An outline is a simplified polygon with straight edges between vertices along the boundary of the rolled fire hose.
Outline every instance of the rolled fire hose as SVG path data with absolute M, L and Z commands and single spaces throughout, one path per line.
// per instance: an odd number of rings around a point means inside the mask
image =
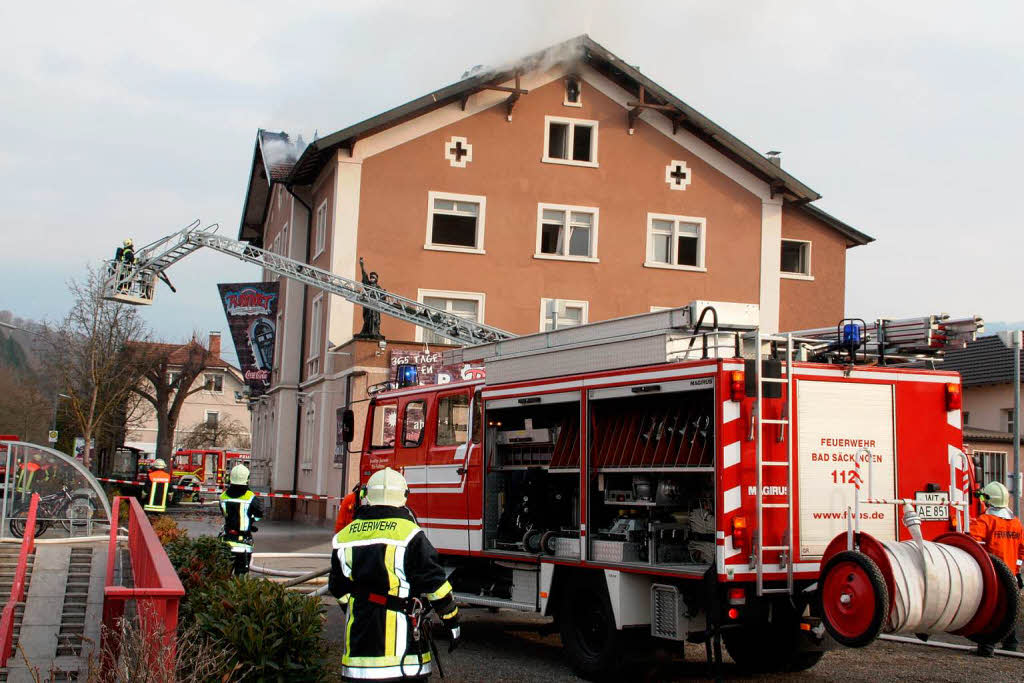
M 965 626 L 976 614 L 981 603 L 984 582 L 981 569 L 976 560 L 964 551 L 948 545 L 923 541 L 920 531 L 920 520 L 909 508 L 904 520 L 915 540 L 908 542 L 882 542 L 893 570 L 894 590 L 890 597 L 892 606 L 886 631 L 893 633 L 929 634 L 955 631 Z

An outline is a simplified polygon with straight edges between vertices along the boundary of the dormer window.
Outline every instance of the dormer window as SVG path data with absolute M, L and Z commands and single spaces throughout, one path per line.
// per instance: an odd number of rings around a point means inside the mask
M 582 107 L 582 95 L 581 88 L 582 80 L 575 76 L 568 76 L 565 81 L 565 94 L 563 103 L 565 106 Z

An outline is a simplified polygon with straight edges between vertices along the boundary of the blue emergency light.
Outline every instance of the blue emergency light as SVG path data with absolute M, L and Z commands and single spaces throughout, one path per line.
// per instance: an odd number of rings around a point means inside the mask
M 843 325 L 843 346 L 859 346 L 861 342 L 863 329 L 858 323 L 848 323 Z
M 418 385 L 418 370 L 416 365 L 412 364 L 399 364 L 397 367 L 397 381 L 400 388 Z

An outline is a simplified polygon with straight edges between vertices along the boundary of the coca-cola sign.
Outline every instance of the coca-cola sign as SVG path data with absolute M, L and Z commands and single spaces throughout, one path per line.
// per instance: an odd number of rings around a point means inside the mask
M 256 283 L 219 284 L 218 288 L 238 357 L 240 369 L 253 397 L 263 394 L 270 386 L 276 336 L 276 321 L 279 287 L 277 282 L 262 282 Z

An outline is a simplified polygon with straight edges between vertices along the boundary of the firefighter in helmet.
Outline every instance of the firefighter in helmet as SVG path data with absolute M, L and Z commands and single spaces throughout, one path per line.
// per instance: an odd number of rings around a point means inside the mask
M 406 481 L 399 472 L 386 467 L 369 478 L 363 503 L 356 508 L 355 519 L 337 534 L 333 542 L 329 590 L 343 604 L 347 603 L 346 649 L 342 659 L 342 676 L 347 680 L 369 679 L 391 681 L 429 678 L 432 667 L 427 617 L 423 602 L 429 603 L 449 631 L 451 638 L 450 652 L 454 650 L 460 639 L 458 612 L 446 574 L 438 561 L 437 553 L 405 505 L 408 493 Z
M 220 505 L 224 519 L 223 536 L 233 555 L 234 561 L 234 575 L 239 576 L 248 574 L 253 548 L 253 532 L 257 530 L 254 524 L 264 516 L 263 502 L 248 487 L 250 472 L 246 465 L 238 464 L 231 469 L 229 476 L 229 486 L 220 494 Z
M 115 254 L 115 261 L 131 265 L 135 263 L 135 254 L 132 238 L 128 238 L 123 241 L 123 245 L 117 248 Z
M 992 481 L 979 491 L 978 495 L 988 507 L 984 513 L 972 521 L 970 527 L 970 535 L 983 544 L 991 554 L 1001 559 L 1016 576 L 1018 588 L 1024 587 L 1021 573 L 1024 562 L 1024 531 L 1020 522 L 1013 514 L 1009 507 L 1010 495 L 1005 485 L 997 481 Z M 1017 650 L 1018 644 L 1015 627 L 1002 643 L 1004 649 L 1013 651 Z M 983 643 L 978 645 L 977 654 L 981 656 L 993 656 L 994 644 Z
M 152 513 L 165 513 L 171 480 L 171 476 L 163 459 L 155 459 L 148 473 L 149 488 L 145 498 L 144 511 Z

